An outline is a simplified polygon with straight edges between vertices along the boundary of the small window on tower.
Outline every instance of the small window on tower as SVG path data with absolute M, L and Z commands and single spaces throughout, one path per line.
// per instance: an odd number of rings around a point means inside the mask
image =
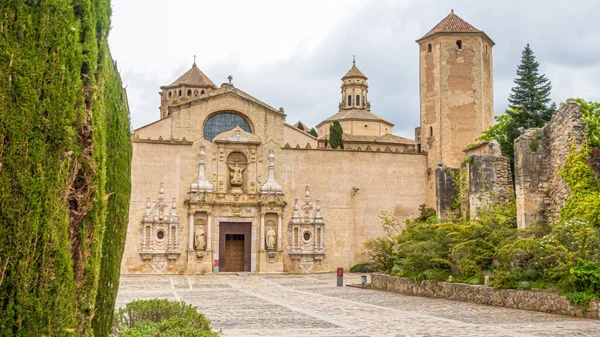
M 172 97 L 172 93 L 170 90 L 168 93 L 168 98 L 170 99 Z
M 182 96 L 182 92 L 180 89 L 178 92 L 178 96 Z
M 191 96 L 192 94 L 192 93 L 191 89 L 188 89 L 187 94 L 187 96 Z
M 359 106 L 360 106 L 360 96 L 358 95 L 356 95 L 356 105 Z
M 461 40 L 457 40 L 456 43 L 456 50 L 461 50 L 462 48 L 462 42 Z
M 433 136 L 433 128 L 434 127 L 430 126 L 430 136 Z
M 432 46 L 430 42 L 428 45 L 428 53 L 431 53 L 432 51 Z
M 346 105 L 351 106 L 352 104 L 352 97 L 350 94 L 348 97 L 348 104 Z

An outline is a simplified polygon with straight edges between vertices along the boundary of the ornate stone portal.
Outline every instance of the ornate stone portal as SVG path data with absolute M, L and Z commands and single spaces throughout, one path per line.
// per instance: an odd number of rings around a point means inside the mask
M 288 226 L 288 253 L 293 261 L 295 261 L 301 272 L 305 273 L 309 273 L 316 265 L 320 264 L 325 256 L 325 226 L 318 199 L 314 207 L 311 203 L 309 189 L 306 185 L 304 205 L 300 206 L 297 199 L 295 199 L 294 209 L 291 221 Z
M 180 231 L 176 200 L 174 197 L 171 204 L 165 201 L 164 184 L 165 183 L 161 182 L 157 202 L 153 203 L 150 197 L 148 197 L 144 216 L 139 235 L 141 244 L 140 254 L 143 260 L 158 274 L 162 274 L 180 256 L 179 245 L 179 235 Z
M 283 211 L 284 204 L 282 187 L 275 181 L 274 168 L 274 155 L 272 151 L 265 156 L 260 138 L 237 127 L 232 130 L 216 135 L 211 146 L 203 140 L 196 141 L 193 146 L 199 148 L 200 155 L 198 180 L 190 185 L 190 198 L 184 202 L 188 209 L 190 239 L 188 248 L 186 272 L 190 274 L 226 271 L 283 272 L 283 257 L 281 243 Z M 264 169 L 264 159 L 268 159 L 268 178 L 261 184 L 261 177 L 266 176 Z M 235 255 L 239 263 L 241 253 L 244 261 L 240 265 L 228 259 Z M 232 246 L 239 247 L 241 243 L 244 249 L 228 251 Z M 209 156 L 203 151 L 208 148 Z

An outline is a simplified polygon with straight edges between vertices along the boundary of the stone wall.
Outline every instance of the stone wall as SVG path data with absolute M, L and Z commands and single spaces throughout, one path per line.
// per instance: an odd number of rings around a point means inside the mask
M 552 221 L 558 215 L 566 197 L 570 192 L 565 182 L 560 175 L 560 170 L 570 152 L 573 144 L 578 147 L 584 143 L 585 125 L 581 118 L 581 114 L 578 103 L 568 103 L 559 109 L 548 124 L 542 128 L 526 130 L 523 135 L 515 140 L 515 174 L 518 224 L 518 228 L 524 228 L 533 223 L 538 222 Z
M 275 179 L 283 186 L 285 205 L 283 213 L 282 245 L 284 249 L 282 261 L 284 272 L 299 272 L 285 250 L 288 244 L 287 224 L 291 219 L 295 199 L 304 200 L 306 185 L 310 185 L 310 193 L 313 200 L 320 199 L 326 229 L 325 234 L 326 254 L 322 264 L 315 267 L 313 271 L 335 271 L 338 266 L 348 269 L 354 265 L 369 260 L 363 250 L 363 244 L 366 240 L 385 235 L 379 216 L 381 211 L 388 211 L 402 221 L 419 215 L 419 205 L 426 203 L 426 156 L 422 154 L 368 151 L 282 148 L 280 144 L 270 141 L 257 147 L 257 171 L 247 173 L 257 177 L 260 185 L 268 178 L 268 152 L 273 149 L 275 157 Z M 198 142 L 205 146 L 206 156 L 206 175 L 213 184 L 218 183 L 220 149 L 218 144 L 200 140 L 196 142 L 133 138 L 132 185 L 129 226 L 121 270 L 123 274 L 147 274 L 156 272 L 143 261 L 140 255 L 140 230 L 149 195 L 154 203 L 159 190 L 160 182 L 164 180 L 164 194 L 169 202 L 175 197 L 180 227 L 180 256 L 164 270 L 164 274 L 184 274 L 188 258 L 186 249 L 189 237 L 188 214 L 185 202 L 189 198 L 190 185 L 198 179 Z M 212 247 L 217 247 L 219 237 L 216 219 L 212 224 Z M 249 210 L 254 218 L 258 217 L 256 207 Z M 256 230 L 253 237 L 259 237 Z M 151 126 L 145 132 L 150 132 Z
M 479 217 L 479 210 L 486 205 L 493 203 L 507 203 L 513 198 L 512 179 L 509 160 L 501 155 L 500 146 L 495 140 L 489 142 L 483 142 L 464 150 L 466 157 L 460 170 L 446 167 L 436 169 L 436 211 L 439 219 L 448 218 L 455 209 L 452 201 L 460 194 L 457 188 L 455 180 L 461 179 L 461 184 L 465 187 L 461 196 L 461 206 L 463 215 L 469 214 L 471 218 Z M 466 175 L 459 177 L 461 170 L 467 170 Z
M 458 169 L 446 167 L 442 168 L 438 167 L 435 172 L 436 186 L 436 214 L 439 219 L 450 218 L 454 209 L 453 201 L 458 196 L 456 185 L 454 182 L 455 177 L 459 174 L 460 170 Z
M 468 197 L 470 218 L 475 218 L 479 216 L 479 210 L 489 204 L 496 203 L 506 204 L 513 198 L 512 183 L 512 177 L 510 167 L 510 162 L 508 158 L 500 156 L 478 154 L 470 156 L 468 166 L 467 164 L 469 193 Z
M 496 289 L 492 287 L 481 285 L 473 285 L 458 283 L 419 281 L 382 274 L 372 274 L 371 279 L 373 289 L 395 292 L 410 295 L 439 298 L 518 309 L 598 319 L 600 315 L 600 301 L 591 301 L 587 309 L 570 305 L 566 298 L 555 293 L 505 289 Z

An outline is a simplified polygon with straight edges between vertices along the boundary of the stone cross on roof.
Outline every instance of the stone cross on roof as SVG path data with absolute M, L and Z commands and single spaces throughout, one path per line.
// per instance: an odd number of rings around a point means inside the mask
M 232 80 L 233 78 L 230 74 L 227 78 L 230 84 L 232 83 Z

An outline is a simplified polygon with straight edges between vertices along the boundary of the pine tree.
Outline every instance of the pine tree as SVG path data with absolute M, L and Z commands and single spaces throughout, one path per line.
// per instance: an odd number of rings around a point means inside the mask
M 340 123 L 336 119 L 330 127 L 330 134 L 329 145 L 330 143 L 332 149 L 336 149 L 339 147 L 344 150 L 343 137 L 343 129 Z
M 539 73 L 539 63 L 535 59 L 534 54 L 528 43 L 522 53 L 521 63 L 518 67 L 515 82 L 516 86 L 512 88 L 512 92 L 509 97 L 509 105 L 512 110 L 521 112 L 514 116 L 516 123 L 525 128 L 540 127 L 550 120 L 554 111 L 551 104 L 549 107 L 550 99 L 551 83 L 545 75 Z
M 299 120 L 297 127 L 299 129 L 304 131 L 305 129 L 305 128 L 301 122 Z
M 512 88 L 512 92 L 509 97 L 509 108 L 502 114 L 495 117 L 496 124 L 484 132 L 479 140 L 489 140 L 493 139 L 499 142 L 504 156 L 510 159 L 511 167 L 514 173 L 514 140 L 521 135 L 520 128 L 539 128 L 546 124 L 551 118 L 556 108 L 555 104 L 550 102 L 550 96 L 551 84 L 544 74 L 539 74 L 539 64 L 535 59 L 533 52 L 528 43 L 522 53 L 521 63 L 517 69 L 517 77 L 514 82 L 516 86 Z
M 315 128 L 311 128 L 310 133 L 312 135 L 315 137 L 318 137 L 318 134 Z

